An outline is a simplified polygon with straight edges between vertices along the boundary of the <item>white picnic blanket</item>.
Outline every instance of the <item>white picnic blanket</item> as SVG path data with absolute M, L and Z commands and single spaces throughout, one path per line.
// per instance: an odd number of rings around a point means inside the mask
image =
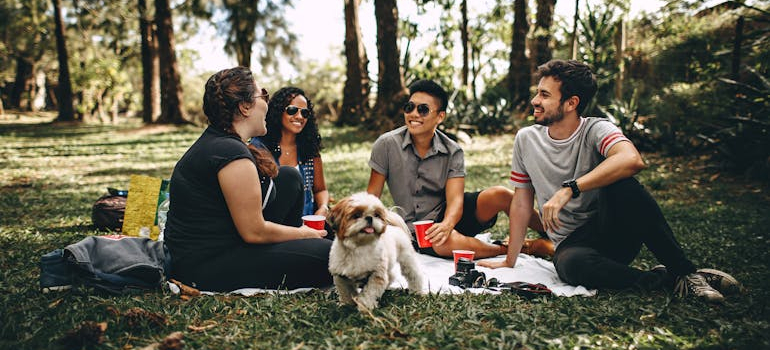
M 499 282 L 516 282 L 520 281 L 532 283 L 541 283 L 547 286 L 556 296 L 594 296 L 598 292 L 593 289 L 588 289 L 582 286 L 572 286 L 560 280 L 551 261 L 520 253 L 515 268 L 504 268 L 492 269 L 476 266 L 477 270 L 484 273 L 488 279 L 497 278 Z M 448 281 L 450 276 L 454 275 L 454 263 L 452 259 L 443 259 L 421 254 L 418 254 L 418 261 L 425 278 L 427 291 L 431 293 L 444 294 L 457 294 L 468 292 L 476 294 L 485 293 L 498 294 L 498 291 L 481 288 L 475 288 L 463 289 L 457 286 L 450 285 Z M 244 288 L 225 293 L 248 296 L 264 293 L 293 293 L 309 291 L 313 288 L 303 288 L 291 290 L 271 290 L 256 288 Z M 406 280 L 400 275 L 391 285 L 390 289 L 407 288 Z M 178 287 L 169 282 L 169 288 L 175 293 L 179 293 Z M 497 256 L 485 260 L 502 260 L 505 256 Z M 201 291 L 202 294 L 214 295 L 219 293 Z M 483 235 L 478 235 L 477 238 L 486 239 Z

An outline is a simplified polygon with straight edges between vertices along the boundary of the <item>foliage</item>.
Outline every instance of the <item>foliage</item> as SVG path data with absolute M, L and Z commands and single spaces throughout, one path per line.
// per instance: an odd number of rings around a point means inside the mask
M 637 35 L 647 33 L 640 38 L 639 48 L 650 53 L 649 68 L 642 70 L 647 73 L 645 80 L 637 80 L 644 92 L 641 99 L 650 101 L 639 113 L 651 112 L 655 113 L 643 121 L 648 142 L 675 154 L 689 153 L 697 150 L 712 153 L 721 166 L 769 180 L 768 116 L 766 102 L 769 88 L 764 84 L 770 75 L 767 62 L 770 55 L 770 13 L 762 9 L 737 6 L 733 9 L 724 6 L 706 11 L 694 16 L 687 9 L 688 3 L 667 7 L 670 12 L 661 18 L 643 19 Z M 737 78 L 733 76 L 732 58 L 736 27 L 739 16 L 746 18 L 742 44 L 741 69 Z
M 102 295 L 88 290 L 41 294 L 38 288 L 38 259 L 45 253 L 97 233 L 90 225 L 90 205 L 109 187 L 126 187 L 130 173 L 167 177 L 177 160 L 201 132 L 200 127 L 140 126 L 138 120 L 116 126 L 47 124 L 38 117 L 22 117 L 14 121 L 2 120 L 0 130 L 0 262 L 0 349 L 61 349 L 66 336 L 89 326 L 104 324 L 105 329 L 90 339 L 102 342 L 95 348 L 106 349 L 144 348 L 179 330 L 188 349 L 260 348 L 279 349 L 422 348 L 447 349 L 501 349 L 712 348 L 749 349 L 770 347 L 770 323 L 767 317 L 770 283 L 767 246 L 770 217 L 767 186 L 726 176 L 713 180 L 701 163 L 678 159 L 650 157 L 651 168 L 642 173 L 641 181 L 651 188 L 682 244 L 698 266 L 717 267 L 732 273 L 749 288 L 745 294 L 729 297 L 724 305 L 707 305 L 693 299 L 678 300 L 667 293 L 601 292 L 594 297 L 523 299 L 514 295 L 430 295 L 418 297 L 396 290 L 386 292 L 373 318 L 337 305 L 334 292 L 326 291 L 289 295 L 259 295 L 254 297 L 208 296 L 185 301 L 167 291 L 121 296 Z M 332 195 L 337 199 L 365 188 L 369 172 L 366 162 L 374 136 L 351 128 L 334 128 L 326 124 L 320 129 L 327 147 L 324 154 L 326 176 Z M 470 191 L 507 182 L 513 136 L 480 136 L 471 144 L 464 144 L 467 174 L 466 189 Z M 646 250 L 633 264 L 644 269 L 657 263 Z M 492 231 L 499 236 L 508 230 L 504 215 Z

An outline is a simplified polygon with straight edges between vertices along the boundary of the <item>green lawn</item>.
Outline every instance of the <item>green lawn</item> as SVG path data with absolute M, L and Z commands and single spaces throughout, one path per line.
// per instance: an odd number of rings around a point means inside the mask
M 400 291 L 387 291 L 373 318 L 339 306 L 331 293 L 322 291 L 298 295 L 242 297 L 201 297 L 186 301 L 164 290 L 140 295 L 112 296 L 86 291 L 43 294 L 38 291 L 39 256 L 96 233 L 91 226 L 90 205 L 109 187 L 127 188 L 130 173 L 169 178 L 175 162 L 202 131 L 199 127 L 168 128 L 160 127 L 138 128 L 138 123 L 115 126 L 89 125 L 54 125 L 39 117 L 3 117 L 0 122 L 0 349 L 65 349 L 65 336 L 89 321 L 107 325 L 97 349 L 139 349 L 160 341 L 173 332 L 182 331 L 186 349 L 345 349 L 394 348 L 442 349 L 586 349 L 590 348 L 657 349 L 707 348 L 712 349 L 770 349 L 770 292 L 770 253 L 770 187 L 725 173 L 719 174 L 698 159 L 675 159 L 644 155 L 650 167 L 638 177 L 652 191 L 692 260 L 699 266 L 720 268 L 731 273 L 748 287 L 744 294 L 729 297 L 725 305 L 708 305 L 696 300 L 679 300 L 665 293 L 601 292 L 595 297 L 554 298 L 526 300 L 513 295 L 444 295 L 412 296 Z M 325 171 L 331 194 L 338 199 L 365 188 L 369 172 L 367 161 L 374 135 L 352 129 L 323 126 Z M 476 137 L 471 145 L 464 145 L 467 170 L 466 191 L 507 183 L 513 136 Z M 633 264 L 645 269 L 657 264 L 646 250 Z M 507 220 L 503 217 L 492 230 L 499 236 L 507 233 Z M 87 344 L 97 337 L 80 337 Z

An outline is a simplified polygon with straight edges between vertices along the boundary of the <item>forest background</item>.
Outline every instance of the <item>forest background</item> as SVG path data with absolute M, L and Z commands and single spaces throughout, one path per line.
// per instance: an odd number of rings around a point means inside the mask
M 146 124 L 204 123 L 200 107 L 203 82 L 214 72 L 201 69 L 200 60 L 210 52 L 223 53 L 234 63 L 256 69 L 261 83 L 273 89 L 290 84 L 303 87 L 314 101 L 322 118 L 338 126 L 351 125 L 381 131 L 402 123 L 398 112 L 410 82 L 423 78 L 434 79 L 451 90 L 449 117 L 442 128 L 453 136 L 510 133 L 531 123 L 528 101 L 536 84 L 533 77 L 534 68 L 552 58 L 573 58 L 590 64 L 598 74 L 599 90 L 585 115 L 604 116 L 616 123 L 644 151 L 660 151 L 670 155 L 699 152 L 713 158 L 713 166 L 767 181 L 770 173 L 770 82 L 770 14 L 764 2 L 684 0 L 663 1 L 659 11 L 630 14 L 631 0 L 575 1 L 572 16 L 555 15 L 556 0 L 482 1 L 468 6 L 468 0 L 380 0 L 364 3 L 373 13 L 361 13 L 361 0 L 344 0 L 345 35 L 337 39 L 341 49 L 333 59 L 317 60 L 335 54 L 309 52 L 300 47 L 291 22 L 307 22 L 301 27 L 323 30 L 326 17 L 286 18 L 293 5 L 291 0 L 229 1 L 135 1 L 0 0 L 0 32 L 0 87 L 3 109 L 20 112 L 55 111 L 58 121 L 117 123 L 122 118 L 140 117 Z M 376 52 L 365 49 L 360 24 L 375 21 Z M 214 29 L 221 40 L 205 45 L 188 43 L 199 31 Z M 399 17 L 398 6 L 409 7 L 416 14 Z M 369 61 L 376 62 L 376 72 L 369 72 Z M 286 66 L 294 68 L 295 74 L 286 74 Z

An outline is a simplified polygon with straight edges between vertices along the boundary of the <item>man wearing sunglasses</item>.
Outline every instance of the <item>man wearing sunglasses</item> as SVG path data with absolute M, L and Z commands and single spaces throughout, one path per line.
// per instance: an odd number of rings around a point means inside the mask
M 409 100 L 403 107 L 405 125 L 380 136 L 374 143 L 369 162 L 371 169 L 367 192 L 379 197 L 386 182 L 395 203 L 414 235 L 413 221 L 433 220 L 434 224 L 426 231 L 426 237 L 433 245 L 428 248 L 418 248 L 415 241 L 415 248 L 423 253 L 435 256 L 451 257 L 454 249 L 473 250 L 477 259 L 505 254 L 508 250 L 506 246 L 487 243 L 473 237 L 494 225 L 499 212 L 507 212 L 514 192 L 502 186 L 491 187 L 480 192 L 464 193 L 464 182 L 465 172 L 463 151 L 458 144 L 436 128 L 445 119 L 448 96 L 445 90 L 433 81 L 419 80 L 411 84 Z M 533 209 L 532 222 L 541 230 L 540 222 Z

